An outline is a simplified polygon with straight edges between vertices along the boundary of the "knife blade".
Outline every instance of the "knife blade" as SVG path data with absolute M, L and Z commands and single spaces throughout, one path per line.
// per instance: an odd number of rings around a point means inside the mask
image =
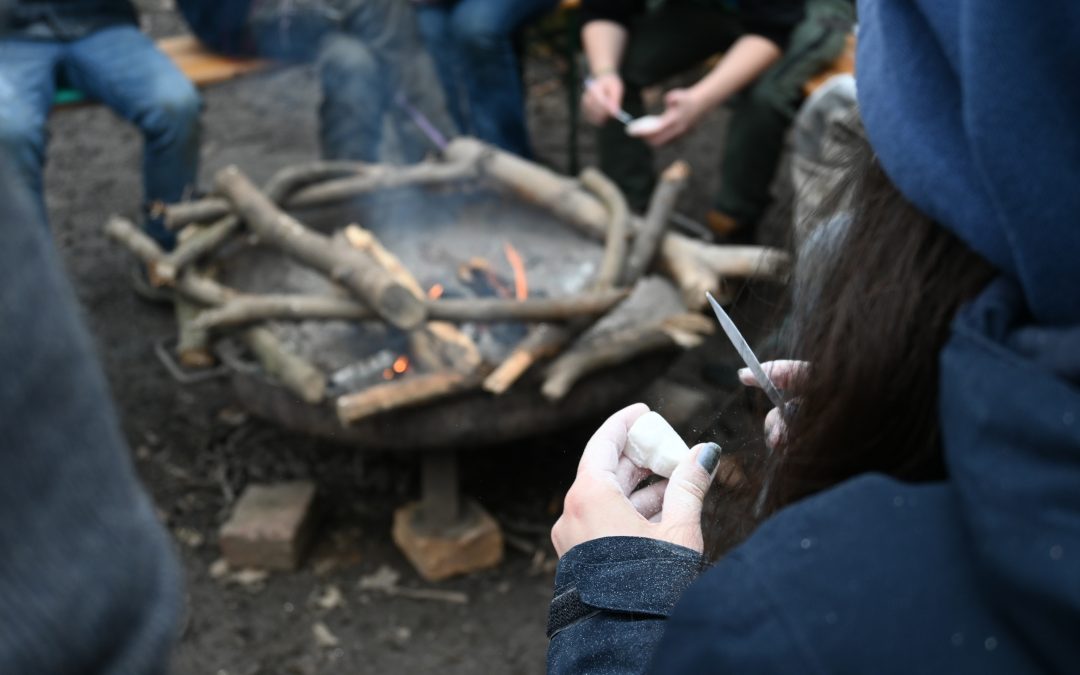
M 758 381 L 769 400 L 780 410 L 781 414 L 785 413 L 784 399 L 782 394 L 765 372 L 760 362 L 741 333 L 726 312 L 711 294 L 707 292 L 706 294 L 710 304 L 723 330 L 745 363 Z

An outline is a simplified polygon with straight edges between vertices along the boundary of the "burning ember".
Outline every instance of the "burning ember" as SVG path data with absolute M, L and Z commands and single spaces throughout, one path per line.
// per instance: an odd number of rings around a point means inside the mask
M 436 300 L 443 296 L 445 292 L 445 288 L 442 284 L 436 283 L 430 287 L 427 293 L 427 297 L 432 300 Z
M 383 371 L 383 378 L 386 380 L 394 379 L 396 376 L 401 375 L 408 371 L 410 363 L 409 358 L 404 355 L 400 355 L 395 360 L 391 366 Z
M 504 242 L 504 253 L 513 271 L 514 279 L 515 299 L 522 301 L 527 299 L 529 294 L 527 277 L 523 260 L 519 252 L 508 242 Z

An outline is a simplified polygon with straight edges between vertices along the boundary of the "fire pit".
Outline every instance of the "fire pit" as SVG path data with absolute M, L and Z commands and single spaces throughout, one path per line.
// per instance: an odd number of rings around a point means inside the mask
M 428 531 L 457 531 L 472 510 L 460 507 L 452 450 L 512 440 L 602 414 L 625 402 L 661 371 L 674 351 L 699 344 L 713 323 L 699 313 L 707 289 L 723 297 L 724 278 L 781 275 L 788 259 L 781 252 L 755 247 L 715 247 L 664 231 L 671 211 L 689 171 L 679 162 L 665 173 L 645 217 L 631 217 L 618 190 L 599 172 L 588 170 L 575 181 L 467 138 L 451 143 L 443 159 L 406 168 L 323 162 L 283 170 L 260 191 L 233 166 L 217 174 L 216 197 L 169 207 L 167 221 L 184 230 L 181 246 L 166 256 L 126 220 L 112 218 L 106 230 L 148 264 L 153 282 L 176 289 L 179 333 L 176 356 L 185 368 L 209 368 L 219 359 L 229 368 L 239 399 L 255 413 L 287 427 L 364 447 L 424 451 L 424 506 L 413 515 Z

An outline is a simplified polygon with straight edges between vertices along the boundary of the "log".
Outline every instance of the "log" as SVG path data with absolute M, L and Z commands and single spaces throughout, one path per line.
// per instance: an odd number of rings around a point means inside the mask
M 227 215 L 213 224 L 201 229 L 167 255 L 158 263 L 154 267 L 155 273 L 169 285 L 173 285 L 179 273 L 184 267 L 210 253 L 227 240 L 240 226 L 239 219 L 231 215 Z
M 548 369 L 541 391 L 548 400 L 560 400 L 568 394 L 576 383 L 585 376 L 600 369 L 624 363 L 644 354 L 665 349 L 690 349 L 701 345 L 707 335 L 714 331 L 713 324 L 700 314 L 687 314 L 669 318 L 663 322 L 627 328 L 594 340 L 564 353 Z
M 376 191 L 463 181 L 477 177 L 478 173 L 475 163 L 469 162 L 423 163 L 403 167 L 369 166 L 355 176 L 331 180 L 299 190 L 287 201 L 287 206 L 292 209 L 319 207 L 347 201 Z
M 577 335 L 587 328 L 592 321 L 586 319 L 577 319 L 564 326 L 543 324 L 534 328 L 511 353 L 483 382 L 484 389 L 497 395 L 503 394 L 526 372 L 538 361 L 556 354 Z M 583 184 L 598 195 L 605 202 L 611 223 L 605 229 L 605 254 L 596 278 L 592 285 L 593 290 L 600 291 L 608 290 L 615 286 L 621 274 L 626 257 L 629 213 L 624 197 L 615 185 L 598 171 L 586 169 L 582 176 Z M 511 158 L 506 162 L 524 161 Z
M 666 231 L 674 207 L 690 176 L 690 166 L 682 160 L 675 162 L 662 173 L 658 185 L 651 197 L 647 212 L 635 237 L 627 263 L 620 280 L 622 285 L 632 285 L 648 271 L 656 256 Z
M 193 320 L 200 310 L 199 306 L 184 298 L 176 298 L 174 305 L 174 312 L 177 324 L 178 332 L 176 351 L 178 362 L 182 367 L 192 369 L 205 369 L 214 365 L 215 359 L 209 348 L 206 332 L 194 326 Z
M 476 161 L 481 173 L 519 197 L 545 209 L 593 238 L 604 239 L 606 232 L 608 215 L 601 201 L 580 186 L 578 182 L 471 138 L 461 138 L 452 140 L 443 153 L 452 161 Z M 671 245 L 672 241 L 698 246 L 709 246 L 670 231 L 663 236 L 659 253 L 663 270 L 679 284 L 684 299 L 696 308 L 704 306 L 706 290 L 723 296 L 724 290 L 720 272 L 714 269 L 712 256 L 706 254 L 705 259 L 687 255 L 686 247 L 679 243 Z M 644 227 L 640 220 L 632 217 L 631 230 L 636 233 Z M 755 278 L 765 270 L 759 270 L 746 278 Z M 763 278 L 776 278 L 766 273 Z
M 569 349 L 561 354 L 547 369 L 542 390 L 546 397 L 555 400 L 564 397 L 581 377 L 600 368 L 628 360 L 642 353 L 679 346 L 687 348 L 701 344 L 701 335 L 710 333 L 714 329 L 713 322 L 706 317 L 696 314 L 687 314 L 680 302 L 678 292 L 669 282 L 658 277 L 648 277 L 638 282 L 629 298 L 600 320 Z
M 415 358 L 430 370 L 443 371 L 447 370 L 467 375 L 476 371 L 483 363 L 483 359 L 474 341 L 452 324 L 438 321 L 429 321 L 425 326 L 410 333 L 409 339 L 411 352 Z
M 466 299 L 444 298 L 427 302 L 430 318 L 460 322 L 483 322 L 506 321 L 537 322 L 563 322 L 582 317 L 593 317 L 602 315 L 627 296 L 628 291 L 624 289 L 611 289 L 602 291 L 593 291 L 570 296 L 551 298 L 529 298 L 525 300 L 490 298 L 472 298 Z
M 629 210 L 624 196 L 617 186 L 599 171 L 588 167 L 581 173 L 581 183 L 604 203 L 608 212 L 608 224 L 605 235 L 605 252 L 593 286 L 597 290 L 609 289 L 618 285 L 626 262 L 627 250 L 627 237 L 629 233 Z
M 312 365 L 296 355 L 289 352 L 272 333 L 262 328 L 252 328 L 244 334 L 245 341 L 268 373 L 277 373 L 283 384 L 305 401 L 316 404 L 325 396 L 325 376 Z M 164 258 L 164 253 L 157 244 L 128 220 L 114 216 L 107 221 L 106 232 L 110 237 L 126 246 L 146 264 L 152 265 Z M 209 306 L 219 305 L 241 297 L 242 295 L 209 279 L 188 273 L 182 275 L 176 285 L 177 291 L 194 302 Z
M 349 224 L 344 230 L 344 236 L 352 247 L 368 254 L 379 265 L 398 283 L 411 292 L 418 300 L 423 301 L 426 297 L 426 293 L 417 280 L 400 259 L 381 244 L 373 233 L 354 224 Z
M 550 170 L 472 138 L 458 138 L 451 141 L 443 152 L 449 161 L 472 163 L 477 166 L 480 174 L 503 186 L 522 199 L 546 209 L 562 220 L 578 227 L 594 238 L 601 240 L 605 238 L 609 215 L 600 200 L 581 188 L 579 181 L 559 175 Z
M 196 327 L 210 332 L 270 320 L 336 320 L 365 321 L 379 318 L 368 308 L 350 299 L 325 296 L 290 294 L 256 295 L 237 297 L 219 307 L 204 311 L 194 322 Z
M 289 390 L 298 395 L 300 399 L 309 404 L 318 404 L 324 399 L 326 387 L 326 377 L 319 369 L 301 357 L 290 352 L 270 330 L 262 327 L 255 327 L 247 330 L 244 335 L 245 341 L 255 355 L 266 372 L 280 380 Z
M 337 399 L 336 408 L 338 417 L 341 423 L 346 426 L 359 420 L 387 410 L 419 405 L 475 386 L 476 379 L 456 372 L 439 372 L 431 374 L 411 376 L 370 387 L 362 391 L 341 396 Z
M 264 240 L 301 261 L 327 274 L 333 280 L 340 283 L 392 325 L 405 330 L 419 326 L 426 318 L 425 304 L 393 279 L 367 255 L 359 251 L 333 245 L 328 238 L 308 229 L 298 221 L 280 210 L 264 195 L 235 167 L 228 167 L 217 173 L 216 184 L 221 192 L 228 198 L 249 227 Z
M 482 364 L 483 360 L 477 347 L 471 338 L 449 323 L 430 321 L 409 333 L 410 350 L 414 357 L 429 369 L 435 371 L 448 370 L 464 374 L 471 374 Z M 363 251 L 393 279 L 412 294 L 419 302 L 424 302 L 425 293 L 422 287 L 405 265 L 370 232 L 354 224 L 346 227 L 343 235 L 353 248 Z
M 701 309 L 706 305 L 705 292 L 711 292 L 720 300 L 731 295 L 733 289 L 724 283 L 725 279 L 732 278 L 779 280 L 784 278 L 790 265 L 790 256 L 785 252 L 768 247 L 750 246 L 728 246 L 707 244 L 675 233 L 669 233 L 662 244 L 662 266 L 666 273 L 676 281 L 682 290 L 684 302 L 692 309 Z
M 251 295 L 239 294 L 202 277 L 188 273 L 183 276 L 177 287 L 178 291 L 203 305 L 221 305 L 203 312 L 193 321 L 196 328 L 211 332 L 218 331 L 268 320 L 332 320 L 365 321 L 379 318 L 370 309 L 348 298 L 297 294 Z M 426 304 L 430 319 L 457 322 L 491 322 L 508 321 L 531 322 L 564 322 L 575 318 L 601 316 L 629 294 L 624 288 L 602 292 L 593 292 L 558 298 L 531 298 L 523 301 L 491 298 L 464 298 L 429 300 Z M 223 289 L 232 294 L 227 298 L 218 295 Z M 218 290 L 207 289 L 206 283 L 216 286 Z
M 264 191 L 271 200 L 280 204 L 295 191 L 317 182 L 337 179 L 363 171 L 368 166 L 360 162 L 328 160 L 320 160 L 286 167 L 276 172 L 264 187 Z M 199 200 L 166 206 L 165 223 L 169 229 L 177 230 L 189 224 L 220 220 L 231 213 L 231 206 L 228 200 L 222 197 L 210 197 Z

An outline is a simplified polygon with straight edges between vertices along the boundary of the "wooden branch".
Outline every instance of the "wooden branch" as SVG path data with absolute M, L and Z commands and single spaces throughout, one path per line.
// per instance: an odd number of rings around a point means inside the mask
M 555 355 L 576 336 L 589 327 L 591 319 L 582 318 L 570 322 L 566 325 L 543 324 L 534 328 L 511 353 L 486 379 L 483 384 L 485 390 L 498 395 L 504 393 L 539 360 Z M 599 271 L 592 285 L 593 290 L 602 292 L 614 288 L 621 274 L 626 257 L 629 214 L 624 197 L 615 185 L 598 171 L 587 169 L 582 175 L 582 183 L 589 189 L 595 191 L 605 204 L 610 222 L 604 229 L 605 239 L 605 254 Z M 526 164 L 525 170 L 532 171 L 534 165 L 514 157 L 501 158 L 500 153 L 490 154 L 495 159 L 493 166 L 514 168 Z
M 629 229 L 629 210 L 624 196 L 617 186 L 599 171 L 588 167 L 581 174 L 582 185 L 592 192 L 604 203 L 608 213 L 608 224 L 605 235 L 605 253 L 593 285 L 593 289 L 602 290 L 614 287 L 618 284 L 626 261 L 627 246 L 627 237 Z
M 176 298 L 174 302 L 174 311 L 178 332 L 176 351 L 178 362 L 182 367 L 194 369 L 202 369 L 211 367 L 214 363 L 215 359 L 209 347 L 206 332 L 194 326 L 193 321 L 200 310 L 199 306 L 184 298 Z
M 700 323 L 696 320 L 707 320 L 699 314 L 687 314 L 669 318 L 662 322 L 648 325 L 630 327 L 609 334 L 562 354 L 548 369 L 542 389 L 544 396 L 551 400 L 561 400 L 581 378 L 599 369 L 616 365 L 629 361 L 642 354 L 665 349 L 680 348 L 687 349 L 699 346 L 704 340 L 704 335 L 713 331 L 711 323 Z
M 325 398 L 326 378 L 322 371 L 303 358 L 290 352 L 268 328 L 256 327 L 247 330 L 244 335 L 245 341 L 256 356 L 266 372 L 280 380 L 289 390 L 298 395 L 300 399 L 309 404 L 317 404 Z
M 158 263 L 154 267 L 155 273 L 168 284 L 174 284 L 180 270 L 213 251 L 235 233 L 240 228 L 240 220 L 233 215 L 227 215 L 214 223 L 201 229 L 167 255 Z
M 397 256 L 384 247 L 371 232 L 362 228 L 355 224 L 350 224 L 344 230 L 344 235 L 349 244 L 354 248 L 365 252 L 397 282 L 411 292 L 418 300 L 423 301 L 426 297 L 426 292 L 413 275 Z
M 430 370 L 439 371 L 448 370 L 467 375 L 473 373 L 483 365 L 483 357 L 473 340 L 455 326 L 449 323 L 438 321 L 429 321 L 422 328 L 412 331 L 409 336 L 410 351 L 415 358 Z
M 194 322 L 196 327 L 211 332 L 268 320 L 334 320 L 365 321 L 379 318 L 370 309 L 350 299 L 324 296 L 289 294 L 243 296 L 234 299 L 217 308 L 204 311 Z
M 202 312 L 194 321 L 194 327 L 213 332 L 268 320 L 332 320 L 365 321 L 379 318 L 370 309 L 348 298 L 296 294 L 252 295 L 238 294 L 204 278 L 189 273 L 183 276 L 176 290 L 203 305 L 222 305 Z M 432 320 L 459 322 L 492 322 L 507 321 L 530 322 L 564 322 L 580 317 L 590 317 L 602 315 L 627 296 L 628 290 L 619 289 L 557 298 L 531 298 L 523 301 L 490 298 L 442 299 L 427 302 L 428 314 Z M 222 289 L 232 294 L 227 299 L 219 296 Z M 216 286 L 219 290 L 207 290 L 206 283 Z
M 780 280 L 786 274 L 790 258 L 788 254 L 777 249 L 753 246 L 726 246 L 709 244 L 685 237 L 676 233 L 669 233 L 662 244 L 662 267 L 681 287 L 684 302 L 692 309 L 701 309 L 706 305 L 705 292 L 711 292 L 719 299 L 730 294 L 730 289 L 723 281 L 728 278 L 758 278 L 770 280 Z
M 453 325 L 445 322 L 429 321 L 422 326 L 409 332 L 410 350 L 416 360 L 432 371 L 449 370 L 463 374 L 470 374 L 482 365 L 483 360 L 474 341 Z M 365 252 L 392 278 L 421 302 L 425 300 L 425 291 L 409 270 L 394 254 L 384 247 L 372 233 L 354 224 L 346 227 L 344 231 L 345 238 L 352 247 Z
M 264 187 L 264 191 L 271 201 L 280 204 L 288 198 L 292 193 L 316 182 L 338 179 L 364 171 L 368 165 L 353 161 L 320 160 L 286 167 L 277 171 Z M 165 214 L 166 228 L 177 230 L 189 224 L 219 220 L 230 214 L 231 208 L 229 201 L 221 197 L 210 197 L 198 201 L 184 202 L 167 206 Z
M 300 357 L 289 352 L 271 332 L 263 328 L 253 328 L 245 333 L 244 339 L 267 372 L 278 376 L 282 383 L 306 402 L 315 403 L 320 402 L 325 394 L 325 376 L 312 365 Z M 145 263 L 152 266 L 164 258 L 164 253 L 157 244 L 128 220 L 113 216 L 106 224 L 106 232 L 113 239 L 124 245 Z M 219 305 L 242 297 L 240 294 L 209 279 L 187 272 L 181 276 L 176 285 L 178 292 L 194 302 L 209 306 Z
M 443 298 L 427 302 L 429 314 L 432 318 L 460 322 L 484 322 L 507 321 L 536 322 L 563 322 L 582 317 L 593 317 L 602 315 L 628 295 L 628 289 L 610 289 L 603 291 L 594 291 L 570 296 L 550 298 L 531 298 L 519 301 L 510 299 L 490 298 Z
M 228 201 L 219 197 L 210 197 L 194 201 L 184 202 L 168 205 L 165 212 L 165 224 L 167 228 L 176 231 L 190 224 L 197 223 L 215 221 L 227 216 L 230 212 L 230 206 Z
M 606 234 L 608 214 L 601 201 L 570 179 L 474 139 L 461 138 L 451 141 L 444 154 L 453 161 L 473 160 L 477 162 L 483 174 L 522 199 L 537 205 L 596 239 L 603 239 Z M 704 247 L 709 245 L 669 231 L 663 237 L 659 253 L 664 272 L 677 282 L 685 300 L 695 308 L 704 306 L 704 292 L 709 291 L 715 294 L 724 292 L 721 270 L 717 269 L 711 255 L 706 254 L 703 259 L 686 255 L 684 243 Z M 747 277 L 773 279 L 776 275 L 758 270 Z M 643 226 L 639 219 L 631 218 L 631 231 L 640 232 Z
M 609 215 L 603 204 L 594 196 L 581 188 L 579 183 L 534 163 L 498 149 L 475 139 L 462 137 L 452 140 L 444 151 L 445 156 L 452 162 L 472 162 L 479 168 L 479 172 L 524 200 L 544 208 L 562 220 L 579 228 L 594 238 L 604 240 L 607 230 Z
M 216 183 L 220 191 L 226 195 L 249 227 L 264 240 L 308 265 L 325 273 L 332 279 L 340 283 L 391 324 L 406 330 L 419 326 L 426 318 L 426 306 L 404 287 L 395 281 L 367 255 L 359 251 L 333 245 L 328 238 L 308 229 L 298 221 L 280 210 L 264 195 L 235 167 L 228 167 L 217 174 Z
M 690 176 L 690 166 L 682 160 L 675 162 L 662 173 L 658 184 L 651 197 L 647 213 L 635 237 L 629 257 L 621 279 L 622 285 L 632 285 L 648 270 L 656 256 L 666 231 L 674 207 Z
M 368 166 L 356 176 L 331 180 L 299 190 L 286 202 L 290 209 L 325 206 L 346 201 L 376 191 L 455 182 L 475 178 L 479 174 L 474 162 L 454 162 L 450 163 L 422 163 L 403 167 L 381 166 Z
M 362 419 L 384 411 L 418 405 L 475 387 L 477 379 L 459 373 L 443 371 L 426 375 L 415 375 L 373 386 L 358 392 L 341 396 L 337 399 L 336 408 L 338 417 L 343 425 L 348 425 Z

